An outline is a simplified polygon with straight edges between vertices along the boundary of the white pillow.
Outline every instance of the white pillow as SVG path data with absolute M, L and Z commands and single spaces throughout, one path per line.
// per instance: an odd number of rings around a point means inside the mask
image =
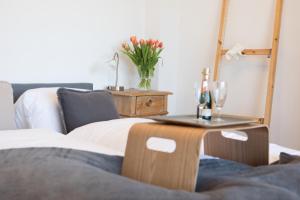
M 16 124 L 18 129 L 48 129 L 56 132 L 63 133 L 65 132 L 63 126 L 63 120 L 61 114 L 61 109 L 58 100 L 56 92 L 57 92 L 58 88 L 39 88 L 37 89 L 32 89 L 27 91 L 23 94 L 21 96 L 18 100 L 15 105 Z

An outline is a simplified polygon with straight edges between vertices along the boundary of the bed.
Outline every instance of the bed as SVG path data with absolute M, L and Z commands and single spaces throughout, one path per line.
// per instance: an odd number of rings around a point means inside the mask
M 118 119 L 88 124 L 78 128 L 65 135 L 45 129 L 0 131 L 0 192 L 1 199 L 223 199 L 300 199 L 300 193 L 300 161 L 298 157 L 285 154 L 280 155 L 280 164 L 271 166 L 264 166 L 255 168 L 247 165 L 215 158 L 207 157 L 203 155 L 200 168 L 201 172 L 197 180 L 197 188 L 195 193 L 171 190 L 145 184 L 120 176 L 121 167 L 126 145 L 128 132 L 131 126 L 136 123 L 152 122 L 148 119 L 132 118 L 128 119 Z M 15 94 L 14 99 L 17 100 L 25 91 L 42 86 L 38 84 L 24 85 L 17 84 L 13 86 Z M 41 87 L 67 87 L 83 89 L 92 89 L 92 84 L 77 85 L 61 84 L 56 85 L 48 84 Z M 281 151 L 281 147 L 270 144 L 271 152 L 276 148 L 276 157 Z M 289 149 L 283 149 L 294 154 L 300 153 Z

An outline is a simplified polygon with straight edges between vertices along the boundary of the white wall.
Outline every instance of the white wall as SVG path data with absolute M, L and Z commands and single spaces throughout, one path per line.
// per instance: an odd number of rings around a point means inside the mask
M 179 43 L 181 30 L 180 29 L 180 15 L 178 15 L 178 11 L 180 5 L 178 0 L 163 0 L 165 1 L 157 0 L 147 0 L 146 3 L 147 10 L 146 11 L 146 30 L 145 32 L 148 37 L 158 38 L 164 42 L 165 49 L 162 53 L 163 60 L 163 66 L 159 67 L 157 71 L 155 83 L 156 88 L 162 90 L 171 91 L 175 94 L 169 97 L 169 112 L 172 114 L 177 114 L 179 109 L 179 105 L 176 100 L 180 99 L 181 91 L 178 90 L 178 83 L 179 83 L 185 80 L 178 80 L 178 75 L 180 68 L 179 58 L 180 56 Z
M 177 114 L 186 114 L 195 112 L 195 104 L 193 86 L 196 81 L 200 81 L 202 68 L 207 67 L 213 67 L 217 42 L 217 37 L 221 4 L 221 0 L 172 0 L 158 1 L 148 0 L 148 2 L 154 2 L 155 8 L 149 8 L 157 11 L 146 17 L 160 21 L 152 24 L 151 30 L 160 36 L 168 44 L 163 58 L 168 61 L 159 73 L 159 89 L 172 89 L 175 93 L 171 101 L 172 106 L 171 111 Z M 276 83 L 272 125 L 271 126 L 271 141 L 287 146 L 300 149 L 300 133 L 296 122 L 300 122 L 298 100 L 300 96 L 299 86 L 300 82 L 297 78 L 300 71 L 300 56 L 299 43 L 300 27 L 296 21 L 300 16 L 297 11 L 300 6 L 300 0 L 286 0 L 284 6 L 282 30 L 278 63 L 278 70 Z M 229 81 L 229 96 L 224 109 L 226 113 L 261 116 L 264 111 L 268 68 L 266 59 L 262 57 L 247 57 L 234 62 L 222 61 L 221 79 Z M 230 47 L 238 42 L 249 48 L 260 48 L 271 47 L 275 0 L 231 0 L 227 26 L 225 47 Z
M 298 20 L 300 15 L 299 11 L 300 5 L 300 1 L 296 0 L 285 1 L 284 20 L 282 26 L 282 33 L 278 64 L 277 78 L 275 96 L 272 126 L 271 130 L 274 134 L 273 140 L 277 141 L 285 145 L 288 145 L 300 149 L 300 133 L 299 129 L 300 123 L 300 108 L 299 104 L 300 94 L 300 81 L 299 77 L 300 71 L 300 37 L 299 39 L 300 31 L 300 25 Z
M 170 99 L 169 111 L 173 114 L 185 114 L 195 112 L 194 83 L 200 80 L 200 72 L 205 67 L 212 67 L 214 63 L 221 0 L 44 0 L 0 0 L 0 79 L 15 82 L 94 82 L 97 88 L 102 88 L 106 85 L 113 83 L 113 70 L 106 62 L 119 47 L 120 43 L 133 34 L 141 37 L 146 36 L 163 40 L 166 47 L 163 53 L 164 66 L 159 68 L 154 83 L 154 88 L 173 91 L 174 95 Z M 300 120 L 298 101 L 300 95 L 298 74 L 300 73 L 299 60 L 300 56 L 299 45 L 300 25 L 297 21 L 300 16 L 298 9 L 300 5 L 300 0 L 285 0 L 279 55 L 272 124 L 271 128 L 272 140 L 280 144 L 300 149 L 300 138 L 297 124 Z M 230 85 L 229 97 L 225 107 L 224 112 L 251 115 L 261 115 L 264 109 L 265 92 L 267 69 L 265 59 L 255 57 L 253 58 L 243 58 L 239 61 L 223 62 L 222 67 L 221 78 L 228 81 Z M 226 36 L 225 46 L 230 47 L 238 42 L 249 48 L 261 48 L 271 45 L 271 35 L 275 0 L 231 0 Z M 121 68 L 121 84 L 130 87 L 136 86 L 137 78 L 135 70 L 126 58 L 122 57 Z
M 101 88 L 108 84 L 113 84 L 113 76 L 114 72 L 111 66 L 104 63 L 111 58 L 124 40 L 128 39 L 131 34 L 144 35 L 145 10 L 144 1 L 138 0 L 37 0 L 0 0 L 0 79 L 15 82 L 94 82 L 97 88 Z M 122 62 L 121 68 L 123 76 L 120 77 L 120 83 L 129 86 L 135 84 L 128 76 L 136 71 L 128 67 L 127 63 Z

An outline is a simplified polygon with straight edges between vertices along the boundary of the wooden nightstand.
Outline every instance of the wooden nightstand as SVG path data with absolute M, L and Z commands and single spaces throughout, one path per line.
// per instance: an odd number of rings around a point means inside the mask
M 171 92 L 155 91 L 144 91 L 133 89 L 129 89 L 124 91 L 109 91 L 113 96 L 117 109 L 120 115 L 124 117 L 142 117 L 158 115 L 164 115 L 168 114 L 167 106 L 168 104 L 168 95 L 172 94 Z

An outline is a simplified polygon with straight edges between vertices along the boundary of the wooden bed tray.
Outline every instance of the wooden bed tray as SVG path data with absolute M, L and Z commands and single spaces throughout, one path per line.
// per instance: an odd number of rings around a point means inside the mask
M 251 124 L 221 128 L 211 129 L 195 127 L 171 125 L 156 123 L 146 123 L 144 124 L 137 124 L 132 127 L 129 134 L 122 170 L 122 175 L 143 182 L 171 189 L 179 189 L 189 191 L 195 191 L 196 182 L 198 173 L 200 158 L 200 147 L 203 140 L 204 143 L 205 154 L 225 159 L 236 161 L 255 166 L 268 164 L 269 148 L 269 135 L 267 125 Z M 159 138 L 171 140 L 176 143 L 176 148 L 174 152 L 163 152 L 156 150 L 152 150 L 147 147 L 147 143 L 150 138 Z M 248 141 L 243 141 L 227 138 L 222 135 L 222 131 L 240 131 L 245 133 L 248 137 Z

